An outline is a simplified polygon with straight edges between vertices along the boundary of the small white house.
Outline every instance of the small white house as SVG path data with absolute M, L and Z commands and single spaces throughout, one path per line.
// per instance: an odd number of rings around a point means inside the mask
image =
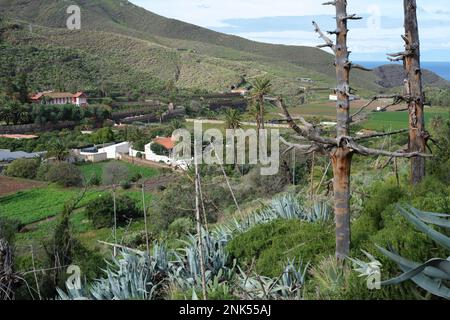
M 167 137 L 157 137 L 150 143 L 145 146 L 145 159 L 151 161 L 165 164 L 171 166 L 180 168 L 183 170 L 187 170 L 191 161 L 183 160 L 178 160 L 173 157 L 173 149 L 175 146 L 175 142 L 173 138 Z M 153 152 L 151 148 L 153 144 L 158 144 L 164 147 L 169 152 L 169 156 L 159 155 Z
M 98 153 L 106 153 L 107 157 L 107 159 L 117 159 L 119 154 L 128 154 L 130 149 L 130 143 L 128 142 L 124 142 L 117 144 L 98 149 Z
M 128 142 L 122 142 L 122 143 L 106 146 L 98 149 L 94 148 L 87 149 L 81 150 L 74 150 L 80 159 L 89 162 L 101 162 L 107 160 L 114 160 L 119 158 L 120 154 L 129 154 L 132 145 Z

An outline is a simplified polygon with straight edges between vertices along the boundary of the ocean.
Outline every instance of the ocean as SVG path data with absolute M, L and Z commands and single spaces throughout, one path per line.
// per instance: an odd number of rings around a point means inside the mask
M 443 78 L 449 81 L 450 81 L 450 62 L 428 62 L 422 61 L 421 63 L 423 69 L 427 69 L 434 72 Z M 376 61 L 361 61 L 357 62 L 354 63 L 356 63 L 364 65 L 364 66 L 370 68 L 374 68 L 388 63 L 390 62 Z

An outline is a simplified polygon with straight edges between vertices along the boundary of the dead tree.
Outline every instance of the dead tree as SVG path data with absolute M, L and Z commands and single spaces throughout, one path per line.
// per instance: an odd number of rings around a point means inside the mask
M 368 70 L 360 66 L 353 64 L 349 59 L 350 53 L 347 46 L 347 39 L 348 31 L 347 24 L 349 20 L 357 20 L 362 18 L 347 14 L 347 0 L 331 1 L 323 4 L 336 6 L 336 30 L 327 33 L 336 35 L 336 44 L 324 33 L 323 33 L 317 23 L 313 22 L 316 31 L 326 43 L 318 47 L 330 47 L 335 55 L 335 63 L 337 79 L 337 123 L 336 138 L 322 136 L 320 130 L 312 124 L 308 123 L 304 118 L 300 117 L 301 125 L 295 123 L 281 98 L 276 99 L 275 103 L 282 109 L 291 128 L 299 135 L 310 142 L 306 145 L 302 145 L 285 142 L 291 147 L 295 147 L 305 154 L 316 152 L 327 154 L 331 159 L 334 176 L 333 182 L 334 186 L 334 206 L 336 226 L 336 256 L 341 259 L 348 256 L 350 248 L 350 178 L 352 159 L 355 154 L 366 156 L 379 156 L 413 158 L 421 156 L 428 156 L 419 151 L 407 152 L 393 152 L 368 148 L 360 144 L 358 139 L 350 136 L 350 125 L 353 120 L 354 115 L 350 115 L 350 72 L 352 68 Z M 365 140 L 381 136 L 378 134 L 364 136 Z M 398 131 L 385 135 L 398 134 L 405 131 Z
M 423 91 L 421 63 L 420 60 L 420 42 L 417 17 L 417 7 L 416 0 L 404 0 L 404 19 L 405 35 L 401 35 L 405 43 L 405 51 L 389 55 L 391 61 L 403 61 L 406 76 L 404 94 L 405 100 L 408 104 L 409 116 L 409 151 L 414 153 L 414 151 L 423 153 L 426 152 L 426 145 L 429 134 L 425 131 L 424 109 L 425 99 Z M 425 160 L 423 157 L 411 158 L 411 184 L 417 184 L 421 182 L 425 175 Z
M 0 241 L 0 300 L 14 300 L 14 288 L 18 280 L 13 268 L 14 255 L 13 250 L 9 243 L 5 239 L 1 238 Z

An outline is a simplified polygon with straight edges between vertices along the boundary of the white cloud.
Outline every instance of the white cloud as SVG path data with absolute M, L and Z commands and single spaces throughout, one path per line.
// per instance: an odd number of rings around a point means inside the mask
M 235 18 L 257 18 L 271 16 L 299 16 L 317 14 L 332 14 L 333 10 L 331 7 L 323 7 L 319 1 L 279 0 L 275 1 L 271 0 L 131 0 L 135 4 L 141 6 L 161 15 L 185 21 L 205 27 L 219 27 L 224 26 L 223 20 Z
M 284 31 L 282 24 L 276 26 L 278 31 L 258 32 L 243 32 L 227 24 L 225 20 L 234 19 L 251 19 L 269 17 L 328 15 L 333 16 L 334 8 L 330 6 L 321 6 L 322 0 L 228 0 L 130 0 L 135 4 L 161 15 L 177 19 L 205 27 L 216 29 L 228 27 L 227 32 L 258 41 L 274 43 L 298 45 L 314 45 L 320 43 L 315 34 L 309 30 L 292 30 L 288 26 Z M 403 50 L 400 36 L 403 32 L 403 1 L 385 0 L 349 0 L 348 12 L 369 15 L 379 14 L 391 20 L 391 29 L 382 29 L 376 30 L 352 28 L 349 40 L 354 54 L 377 53 L 383 57 L 385 53 Z M 422 47 L 423 52 L 429 52 L 433 50 L 439 50 L 444 51 L 450 47 L 448 42 L 442 40 L 450 38 L 450 17 L 447 13 L 448 0 L 418 0 L 418 10 Z M 329 26 L 323 26 L 323 30 L 328 30 L 332 24 L 331 21 Z M 443 59 L 450 60 L 450 51 Z M 376 24 L 376 16 L 371 23 Z M 398 28 L 395 26 L 398 19 Z M 271 29 L 265 26 L 266 31 Z

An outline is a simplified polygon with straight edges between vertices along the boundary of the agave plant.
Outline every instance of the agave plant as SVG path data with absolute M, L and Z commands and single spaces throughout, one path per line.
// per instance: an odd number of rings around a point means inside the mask
M 201 269 L 198 245 L 198 237 L 191 234 L 185 242 L 186 245 L 175 254 L 176 260 L 171 273 L 171 279 L 179 285 L 183 289 L 191 288 L 194 286 L 199 286 L 201 283 Z M 206 281 L 208 282 L 221 273 L 227 275 L 233 272 L 232 271 L 233 267 L 229 268 L 227 265 L 228 259 L 228 255 L 225 250 L 225 247 L 228 241 L 228 237 L 222 238 L 215 237 L 203 230 L 202 234 L 203 254 L 205 266 L 205 273 Z
M 309 264 L 304 265 L 300 259 L 298 265 L 296 265 L 294 260 L 288 260 L 282 274 L 277 278 L 272 278 L 261 276 L 257 274 L 247 275 L 240 269 L 237 281 L 243 296 L 245 299 L 260 300 L 285 300 L 302 299 L 302 290 L 304 287 L 306 280 L 306 276 Z
M 310 271 L 313 280 L 316 285 L 316 299 L 320 299 L 329 300 L 338 298 L 343 290 L 348 287 L 351 269 L 333 256 L 330 256 L 325 258 L 318 264 L 312 267 Z
M 317 202 L 310 208 L 305 208 L 301 199 L 291 194 L 287 194 L 274 198 L 271 203 L 259 211 L 245 218 L 241 221 L 235 220 L 228 226 L 220 228 L 220 232 L 225 236 L 227 234 L 231 238 L 234 233 L 243 233 L 255 226 L 260 224 L 269 223 L 275 220 L 280 219 L 288 220 L 297 219 L 313 223 L 318 222 L 325 222 L 330 220 L 332 216 L 331 208 L 325 203 Z
M 194 298 L 202 282 L 201 268 L 199 254 L 198 235 L 190 235 L 184 241 L 184 247 L 176 251 L 168 250 L 163 244 L 154 243 L 150 257 L 147 253 L 131 249 L 124 249 L 119 260 L 114 258 L 105 271 L 106 277 L 95 282 L 91 285 L 78 290 L 67 289 L 67 293 L 57 290 L 61 299 L 155 299 L 166 283 L 174 284 L 184 291 L 192 290 Z M 207 287 L 216 292 L 216 287 L 221 290 L 236 279 L 236 260 L 230 266 L 228 254 L 225 249 L 226 245 L 236 234 L 245 232 L 256 225 L 270 222 L 279 219 L 299 219 L 310 222 L 325 221 L 330 217 L 330 210 L 323 204 L 318 204 L 308 210 L 304 209 L 300 199 L 292 195 L 284 195 L 274 199 L 267 207 L 241 221 L 235 220 L 230 224 L 217 227 L 210 233 L 202 229 L 202 247 L 205 266 L 205 275 Z M 303 288 L 307 267 L 300 262 L 297 266 L 293 260 L 288 262 L 282 275 L 277 280 L 257 275 L 248 278 L 241 270 L 238 282 L 241 289 L 246 296 L 261 299 L 296 299 L 301 298 L 301 289 Z
M 450 299 L 450 290 L 447 285 L 450 280 L 450 256 L 446 259 L 436 258 L 428 261 L 422 264 L 408 260 L 400 256 L 391 248 L 388 250 L 378 247 L 383 254 L 398 264 L 400 268 L 404 273 L 393 279 L 382 282 L 381 285 L 395 285 L 406 281 L 411 280 L 418 286 L 432 294 L 443 298 Z M 450 215 L 444 214 L 426 212 L 420 211 L 412 207 L 406 209 L 398 205 L 399 212 L 418 230 L 426 234 L 437 243 L 450 251 L 450 238 L 430 227 L 427 223 L 441 227 L 446 229 L 450 229 Z
M 170 267 L 168 260 L 168 253 L 163 246 L 155 244 L 152 257 L 146 253 L 135 250 L 129 250 L 123 249 L 120 254 L 120 258 L 112 258 L 105 271 L 106 277 L 95 281 L 90 287 L 78 288 L 67 288 L 67 293 L 57 288 L 60 300 L 147 300 L 155 299 L 160 288 L 165 279 Z

